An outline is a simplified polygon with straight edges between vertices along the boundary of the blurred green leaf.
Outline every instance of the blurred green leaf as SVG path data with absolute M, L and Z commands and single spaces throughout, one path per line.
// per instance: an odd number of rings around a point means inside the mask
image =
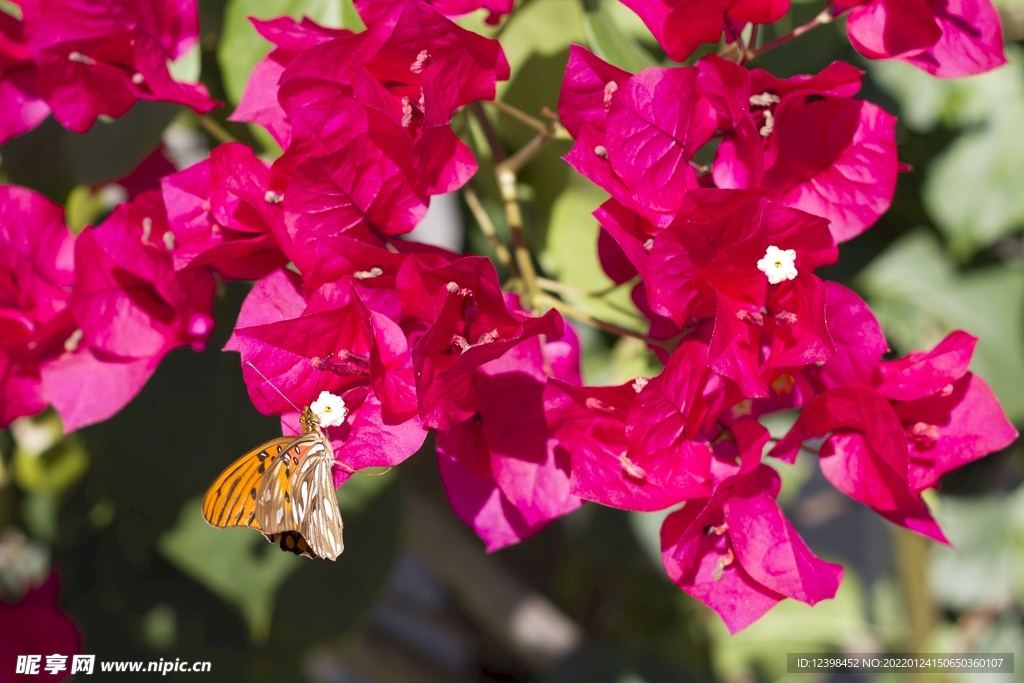
M 379 474 L 367 473 L 360 473 L 353 476 L 342 485 L 337 491 L 337 497 L 340 511 L 345 515 L 352 513 L 362 513 L 370 503 L 386 488 L 393 482 L 397 475 L 396 470 L 392 469 Z
M 1024 193 L 1019 192 L 1019 182 L 1024 173 L 1024 132 L 1019 123 L 1024 117 L 1024 67 L 1021 50 L 1010 47 L 1007 51 L 1010 62 L 1007 66 L 978 76 L 951 81 L 935 78 L 909 65 L 896 62 L 881 62 L 871 66 L 873 76 L 900 102 L 902 119 L 911 128 L 921 131 L 932 130 L 940 121 L 950 127 L 968 128 L 931 164 L 923 191 L 923 202 L 929 214 L 948 239 L 951 252 L 963 261 L 1024 225 Z
M 930 132 L 941 122 L 944 108 L 958 82 L 936 78 L 920 69 L 908 64 L 894 60 L 870 61 L 868 68 L 870 75 L 880 86 L 897 100 L 900 110 L 900 121 L 913 130 L 920 132 Z
M 582 331 L 593 330 L 593 335 L 580 334 L 584 353 L 582 369 L 585 383 L 591 385 L 616 385 L 641 377 L 650 378 L 656 376 L 663 367 L 657 357 L 642 340 L 630 337 L 620 337 L 609 351 L 594 343 L 593 337 L 600 339 L 597 330 L 580 325 L 576 328 Z
M 60 505 L 56 496 L 46 491 L 36 491 L 28 493 L 22 498 L 20 508 L 21 517 L 26 527 L 34 538 L 51 543 L 56 539 L 58 532 L 58 517 Z
M 847 566 L 843 581 L 834 599 L 821 602 L 813 607 L 791 599 L 783 600 L 757 622 L 732 637 L 718 617 L 711 619 L 710 631 L 712 664 L 721 681 L 753 679 L 754 672 L 760 673 L 759 680 L 775 681 L 785 676 L 787 664 L 786 652 L 826 652 L 864 641 L 870 634 L 865 611 L 865 601 L 860 580 Z
M 932 549 L 932 560 L 929 579 L 933 596 L 944 606 L 958 610 L 981 609 L 1000 609 L 1012 603 L 1015 597 L 1024 598 L 1024 576 L 1019 569 L 1024 566 L 1024 486 L 1009 495 L 994 495 L 972 498 L 940 495 L 936 515 L 954 548 L 936 544 Z
M 991 117 L 982 128 L 964 133 L 932 164 L 923 191 L 924 205 L 938 226 L 948 236 L 951 253 L 966 260 L 979 250 L 992 245 L 1024 225 L 1024 194 L 1020 190 L 1020 180 L 1024 175 L 1024 131 L 1020 124 L 1024 117 L 1024 99 L 1003 100 L 1005 107 Z
M 77 435 L 63 436 L 63 428 L 59 417 L 53 411 L 47 411 L 34 418 L 19 418 L 10 427 L 17 443 L 13 453 L 12 468 L 15 483 L 24 491 L 52 496 L 58 496 L 67 490 L 85 474 L 89 465 L 88 454 Z
M 600 227 L 591 213 L 607 199 L 607 193 L 573 171 L 567 186 L 553 204 L 548 232 L 546 249 L 541 261 L 563 284 L 582 291 L 578 294 L 568 291 L 562 296 L 569 302 L 608 322 L 635 329 L 642 324 L 631 298 L 629 285 L 620 286 L 603 297 L 586 296 L 581 293 L 600 293 L 614 287 L 615 283 L 604 273 L 599 260 L 597 246 Z
M 512 13 L 507 27 L 502 34 L 501 43 L 515 78 L 521 67 L 535 52 L 545 56 L 552 56 L 567 49 L 570 43 L 583 43 L 586 39 L 582 28 L 583 14 L 578 2 L 563 0 L 535 0 Z M 498 83 L 498 96 L 501 100 L 509 82 Z
M 660 531 L 662 524 L 667 516 L 684 506 L 676 506 L 676 507 L 654 512 L 628 512 L 630 524 L 637 541 L 655 567 L 662 566 L 663 561 L 661 549 Z
M 182 508 L 177 526 L 160 539 L 159 546 L 161 553 L 179 568 L 238 609 L 248 623 L 251 636 L 257 643 L 265 640 L 268 635 L 277 591 L 286 577 L 300 567 L 302 560 L 297 556 L 270 548 L 262 535 L 250 529 L 218 529 L 208 524 L 202 516 L 202 499 L 196 498 L 187 502 Z M 256 553 L 261 547 L 268 552 Z
M 971 368 L 990 384 L 1012 421 L 1024 419 L 1024 272 L 1018 269 L 994 266 L 960 273 L 945 254 L 936 238 L 925 230 L 918 230 L 903 237 L 867 267 L 858 279 L 858 287 L 863 291 L 891 341 L 900 352 L 930 348 L 953 330 L 962 329 L 980 338 Z
M 304 15 L 324 26 L 335 28 L 342 27 L 351 14 L 344 11 L 343 4 L 351 4 L 350 0 L 344 3 L 337 0 L 230 0 L 225 10 L 224 28 L 218 49 L 218 60 L 223 76 L 224 88 L 229 99 L 234 103 L 238 103 L 253 67 L 270 52 L 272 45 L 261 37 L 254 28 L 248 17 L 266 20 L 286 15 L 300 20 Z
M 1024 630 L 1017 615 L 1012 612 L 1001 615 L 986 615 L 970 624 L 972 630 L 980 625 L 983 631 L 966 634 L 965 623 L 946 622 L 934 630 L 924 648 L 925 652 L 970 653 L 1017 653 L 1019 663 L 1019 653 L 1024 652 Z M 962 673 L 946 677 L 928 676 L 930 680 L 940 681 L 944 678 L 959 683 L 988 683 L 997 680 L 1007 683 L 1024 681 L 1024 670 L 1015 662 L 1014 674 L 1006 674 Z
M 30 132 L 12 139 L 0 146 L 0 160 L 7 181 L 35 189 L 62 205 L 71 189 L 81 185 L 94 186 L 126 175 L 160 144 L 163 132 L 181 110 L 180 106 L 166 103 L 138 101 L 125 116 L 112 120 L 100 120 L 85 134 L 76 134 L 61 127 L 52 117 Z
M 165 603 L 157 603 L 144 616 L 142 625 L 144 637 L 149 645 L 157 650 L 168 650 L 176 644 L 177 638 L 177 614 L 173 607 Z
M 192 48 L 182 55 L 176 60 L 168 60 L 168 69 L 171 75 L 176 81 L 186 83 L 198 83 L 201 71 L 201 60 L 202 56 L 201 45 L 197 42 Z
M 631 24 L 623 24 L 621 13 L 611 9 L 612 3 L 594 1 L 586 10 L 583 17 L 583 26 L 590 48 L 601 58 L 621 68 L 634 73 L 657 64 L 653 56 L 643 48 L 625 28 Z

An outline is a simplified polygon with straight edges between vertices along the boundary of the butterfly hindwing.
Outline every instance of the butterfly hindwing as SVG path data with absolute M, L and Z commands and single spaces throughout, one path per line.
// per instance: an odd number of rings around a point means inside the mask
M 300 533 L 314 555 L 333 561 L 343 550 L 343 526 L 333 483 L 332 469 L 334 457 L 330 447 L 322 449 L 313 449 L 301 463 L 292 484 Z
M 273 459 L 295 440 L 294 437 L 281 437 L 264 443 L 237 459 L 222 472 L 208 490 L 204 498 L 202 509 L 205 519 L 212 525 L 220 527 L 244 526 L 261 529 L 256 513 L 256 500 L 262 480 Z
M 298 467 L 309 451 L 322 441 L 316 434 L 308 434 L 290 440 L 286 447 L 272 461 L 262 479 L 257 491 L 255 510 L 256 519 L 265 534 L 275 534 L 298 530 L 299 518 L 294 507 L 293 482 Z

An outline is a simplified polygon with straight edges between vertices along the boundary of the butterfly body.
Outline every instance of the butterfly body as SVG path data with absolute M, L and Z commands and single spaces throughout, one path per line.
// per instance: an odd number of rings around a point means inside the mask
M 307 407 L 301 415 L 302 433 L 299 437 L 281 437 L 265 443 L 241 457 L 224 470 L 207 492 L 203 504 L 203 515 L 209 523 L 218 527 L 243 526 L 260 530 L 271 543 L 280 540 L 282 549 L 297 554 L 334 560 L 343 550 L 342 532 L 343 526 L 333 484 L 332 468 L 335 460 L 332 447 L 321 429 L 316 415 Z

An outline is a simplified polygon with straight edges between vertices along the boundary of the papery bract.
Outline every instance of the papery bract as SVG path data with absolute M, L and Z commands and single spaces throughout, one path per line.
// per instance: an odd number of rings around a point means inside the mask
M 347 235 L 372 243 L 379 242 L 382 236 L 408 233 L 425 216 L 427 208 L 426 198 L 417 191 L 417 179 L 412 169 L 402 164 L 411 152 L 411 145 L 407 135 L 373 131 L 360 136 L 335 153 L 308 160 L 298 168 L 285 193 L 285 222 L 297 255 L 311 241 L 331 236 Z
M 767 396 L 767 385 L 781 369 L 827 360 L 835 350 L 825 325 L 825 293 L 823 283 L 811 273 L 818 267 L 835 261 L 837 250 L 824 220 L 768 201 L 756 193 L 718 190 L 700 190 L 690 193 L 672 224 L 653 238 L 650 254 L 648 290 L 653 309 L 683 325 L 689 318 L 716 317 L 708 355 L 709 366 L 739 384 L 747 397 Z M 795 252 L 797 276 L 774 285 L 756 265 L 771 246 Z M 762 360 L 762 342 L 771 350 Z
M 875 382 L 876 390 L 890 401 L 905 430 L 909 451 L 909 480 L 912 490 L 919 491 L 936 485 L 942 474 L 1007 446 L 1017 437 L 1017 431 L 1007 419 L 992 391 L 982 379 L 967 370 L 977 339 L 959 331 L 951 334 L 929 352 L 915 352 L 900 360 L 879 362 Z
M 744 22 L 766 24 L 775 22 L 785 14 L 789 7 L 789 0 L 623 0 L 624 4 L 638 14 L 657 39 L 669 57 L 675 61 L 683 61 L 702 43 L 717 43 L 730 21 L 740 25 Z M 729 42 L 735 41 L 735 34 L 729 33 Z
M 565 340 L 542 343 L 538 337 L 528 338 L 497 359 L 480 366 L 473 374 L 473 383 L 479 396 L 479 411 L 463 423 L 438 433 L 438 458 L 442 479 L 454 510 L 486 543 L 489 552 L 531 536 L 553 519 L 578 508 L 582 501 L 571 492 L 569 454 L 546 425 L 543 399 L 547 378 L 545 363 L 555 378 L 574 383 L 579 383 L 579 346 L 574 334 L 567 328 Z
M 39 376 L 39 365 L 48 358 L 63 352 L 63 345 L 76 327 L 66 309 L 70 288 L 74 280 L 73 237 L 65 226 L 63 209 L 29 189 L 4 185 L 0 190 L 0 426 L 6 427 L 17 417 L 35 414 L 44 408 L 48 402 Z
M 839 490 L 854 499 L 867 505 L 889 520 L 942 542 L 948 542 L 917 492 L 910 487 L 908 476 L 909 461 L 907 440 L 900 419 L 885 398 L 866 385 L 853 384 L 824 392 L 806 405 L 795 429 L 810 437 L 828 435 L 821 449 L 821 466 L 823 475 Z
M 439 268 L 426 267 L 418 257 L 407 259 L 398 275 L 397 287 L 405 313 L 431 324 L 412 348 L 421 413 L 425 425 L 441 429 L 450 428 L 472 416 L 478 409 L 478 395 L 472 380 L 473 372 L 483 364 L 496 359 L 515 346 L 542 333 L 550 339 L 560 339 L 564 328 L 561 317 L 553 310 L 540 317 L 529 316 L 510 310 L 502 294 L 496 272 L 491 262 L 483 257 L 465 257 Z
M 159 193 L 147 191 L 130 204 L 120 205 L 100 227 L 86 229 L 76 240 L 76 276 L 70 307 L 84 334 L 84 341 L 91 346 L 117 356 L 135 358 L 159 355 L 177 346 L 187 344 L 202 349 L 213 328 L 212 308 L 213 280 L 209 273 L 201 271 L 175 272 L 172 267 L 167 227 L 163 203 Z
M 697 91 L 694 86 L 698 73 L 695 68 L 649 68 L 637 74 L 627 81 L 613 94 L 608 112 L 607 131 L 607 157 L 612 168 L 631 191 L 637 202 L 657 212 L 670 212 L 677 208 L 684 192 L 697 186 L 696 174 L 689 161 L 699 148 L 712 137 L 716 126 L 709 104 Z
M 36 127 L 49 115 L 50 110 L 39 94 L 36 84 L 37 68 L 23 39 L 21 22 L 0 10 L 0 143 Z
M 169 226 L 174 239 L 172 252 L 175 269 L 210 267 L 226 278 L 257 279 L 284 265 L 288 261 L 276 237 L 283 235 L 283 220 L 278 198 L 269 188 L 269 168 L 255 157 L 251 149 L 238 143 L 227 143 L 214 148 L 209 159 L 161 180 L 163 199 L 166 206 Z
M 707 346 L 697 341 L 685 341 L 672 355 L 662 373 L 644 385 L 626 415 L 627 460 L 622 468 L 630 477 L 642 480 L 669 492 L 677 501 L 710 496 L 711 490 L 711 451 L 708 445 L 717 436 L 720 429 L 715 423 L 721 410 L 738 402 L 742 398 L 736 386 L 707 368 Z
M 998 12 L 989 0 L 871 0 L 867 2 L 842 0 L 836 4 L 840 8 L 855 6 L 847 21 L 847 32 L 853 46 L 862 54 L 873 59 L 896 59 L 910 63 L 938 77 L 956 78 L 987 72 L 1005 63 L 1002 31 Z
M 842 568 L 814 556 L 785 517 L 775 501 L 780 484 L 777 474 L 767 465 L 757 465 L 746 471 L 744 467 L 718 485 L 713 496 L 703 501 L 693 501 L 666 519 L 661 530 L 663 561 L 670 578 L 685 591 L 714 609 L 733 633 L 749 625 L 786 596 L 812 605 L 834 596 L 843 575 Z
M 19 603 L 11 604 L 0 600 L 0 681 L 6 683 L 24 680 L 24 676 L 15 674 L 18 657 L 28 654 L 44 655 L 39 663 L 38 673 L 54 681 L 68 680 L 70 667 L 61 675 L 52 675 L 45 671 L 45 654 L 62 654 L 70 663 L 70 657 L 81 652 L 82 639 L 76 624 L 59 606 L 59 582 L 56 574 L 51 574 L 43 584 L 28 591 Z
M 711 54 L 697 62 L 702 75 L 698 83 L 717 111 L 724 138 L 716 153 L 711 173 L 718 188 L 768 188 L 777 190 L 783 203 L 830 220 L 830 228 L 837 242 L 843 242 L 866 230 L 889 208 L 895 189 L 898 162 L 895 141 L 895 118 L 874 104 L 850 98 L 859 91 L 862 72 L 847 63 L 834 62 L 816 76 L 800 75 L 782 80 L 760 69 L 747 70 Z
M 20 3 L 24 16 L 24 40 L 38 67 L 37 87 L 40 95 L 51 108 L 55 117 L 70 130 L 82 133 L 88 130 L 100 115 L 115 117 L 124 115 L 138 99 L 174 102 L 189 106 L 201 114 L 217 106 L 202 84 L 180 84 L 172 79 L 167 64 L 189 50 L 198 40 L 198 12 L 194 2 L 165 0 L 121 0 L 100 6 L 76 0 L 24 0 Z
M 562 124 L 574 137 L 578 137 L 583 122 L 589 124 L 599 131 L 604 131 L 608 112 L 611 106 L 612 96 L 632 74 L 606 62 L 584 48 L 577 45 L 571 45 L 565 76 L 560 93 L 558 110 Z
M 286 66 L 302 50 L 334 38 L 351 35 L 350 31 L 322 27 L 304 16 L 300 23 L 289 17 L 281 17 L 268 21 L 249 18 L 259 34 L 277 46 L 269 55 L 256 64 L 247 82 L 241 98 L 228 120 L 257 123 L 266 129 L 282 147 L 287 147 L 291 138 L 291 123 L 278 101 L 278 84 Z

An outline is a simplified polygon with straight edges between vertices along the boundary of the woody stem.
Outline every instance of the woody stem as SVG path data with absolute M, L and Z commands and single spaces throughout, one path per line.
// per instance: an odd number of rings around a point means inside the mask
M 760 56 L 773 49 L 815 28 L 820 25 L 828 24 L 846 14 L 849 10 L 845 10 L 838 14 L 833 14 L 833 8 L 830 1 L 821 12 L 809 22 L 795 28 L 788 34 L 779 37 L 767 43 L 760 48 L 753 51 L 753 57 Z
M 478 224 L 494 250 L 499 261 L 505 268 L 512 278 L 519 278 L 519 273 L 510 253 L 505 245 L 498 236 L 496 229 L 475 191 L 466 185 L 462 191 L 465 199 Z
M 637 331 L 622 327 L 605 321 L 546 294 L 541 294 L 535 303 L 548 306 L 557 310 L 566 317 L 616 335 L 630 337 L 643 341 L 648 344 L 671 350 L 668 346 L 668 341 L 653 339 Z
M 593 292 L 542 277 L 537 277 L 538 286 L 543 290 L 557 294 L 566 294 L 571 296 L 584 297 L 595 299 L 602 299 L 609 293 L 618 288 L 618 285 L 608 289 L 597 292 Z M 612 301 L 604 300 L 603 303 L 614 310 L 639 320 L 644 320 L 637 313 L 621 306 Z
M 198 117 L 198 122 L 203 129 L 212 137 L 220 143 L 226 143 L 239 142 L 236 138 L 215 120 L 208 115 L 203 115 Z
M 540 133 L 555 139 L 571 139 L 571 137 L 558 121 L 554 121 L 547 123 L 505 102 L 498 100 L 486 101 L 484 103 L 511 117 L 533 129 Z
M 525 308 L 532 309 L 540 293 L 536 280 L 537 276 L 526 241 L 521 210 L 518 200 L 517 191 L 517 177 L 514 165 L 508 166 L 503 162 L 497 166 L 495 170 L 504 207 L 507 221 L 512 237 L 515 260 L 526 286 L 526 295 Z M 515 156 L 507 160 L 512 162 Z M 527 149 L 523 148 L 517 155 Z

